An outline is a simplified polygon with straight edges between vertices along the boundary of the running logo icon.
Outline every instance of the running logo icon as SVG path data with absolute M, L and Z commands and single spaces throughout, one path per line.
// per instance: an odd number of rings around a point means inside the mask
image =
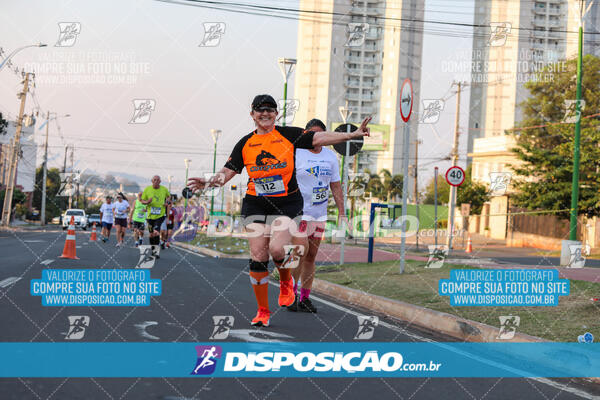
M 564 123 L 576 123 L 580 121 L 582 112 L 585 108 L 585 100 L 582 99 L 578 101 L 576 100 L 564 100 L 565 114 L 563 120 Z
M 359 326 L 356 334 L 354 337 L 355 340 L 368 340 L 372 338 L 374 333 L 375 327 L 378 326 L 379 318 L 376 316 L 357 316 Z
M 359 197 L 363 195 L 365 191 L 369 177 L 368 173 L 348 173 L 348 180 L 349 183 L 348 188 L 348 197 Z
M 425 268 L 437 269 L 442 267 L 448 254 L 448 245 L 428 245 L 429 251 L 429 255 L 427 263 Z
M 589 244 L 584 246 L 579 244 L 574 245 L 569 245 L 570 257 L 569 264 L 565 267 L 570 268 L 584 268 L 586 259 L 584 255 L 589 255 L 591 251 L 591 247 Z
M 142 245 L 138 247 L 140 252 L 140 257 L 135 267 L 137 269 L 150 269 L 154 266 L 156 259 L 154 250 L 152 245 Z
M 515 316 L 510 315 L 508 316 L 499 316 L 500 322 L 500 329 L 498 334 L 497 339 L 504 340 L 509 340 L 513 339 L 516 332 L 517 328 L 520 324 L 520 316 Z
M 349 23 L 347 31 L 348 31 L 348 39 L 346 43 L 345 42 L 345 47 L 355 47 L 362 46 L 365 40 L 367 32 L 369 31 L 369 23 Z
M 489 177 L 490 175 L 490 190 L 488 194 L 490 196 L 501 196 L 505 194 L 511 181 L 512 174 L 509 172 L 490 172 Z
M 437 123 L 444 108 L 445 104 L 444 99 L 423 99 L 423 105 L 424 109 L 422 113 L 421 123 L 428 124 L 433 124 Z
M 278 99 L 278 108 L 283 111 L 277 116 L 276 123 L 280 123 L 284 121 L 286 125 L 292 124 L 294 120 L 295 115 L 299 108 L 300 101 L 297 99 L 288 99 L 285 101 L 282 99 Z M 285 115 L 285 119 L 283 117 L 283 115 L 284 103 L 286 112 Z
M 507 39 L 511 32 L 512 25 L 508 22 L 494 22 L 490 23 L 491 30 L 490 37 L 487 44 L 491 47 L 497 47 L 504 46 L 507 40 Z
M 225 33 L 225 29 L 226 25 L 224 22 L 207 22 L 203 23 L 204 29 L 204 37 L 198 47 L 215 47 L 219 45 L 221 38 Z
M 71 47 L 75 44 L 77 37 L 81 32 L 81 24 L 78 22 L 61 22 L 63 23 L 58 23 L 59 27 L 59 36 L 57 41 L 54 46 L 57 47 Z
M 75 184 L 79 182 L 80 178 L 80 174 L 71 172 L 66 173 L 59 173 L 61 184 L 60 182 L 60 187 L 58 192 L 55 196 L 71 196 L 75 194 Z
M 156 101 L 152 99 L 133 99 L 134 108 L 134 112 L 129 124 L 144 124 L 149 122 L 151 114 L 155 109 Z
M 90 317 L 88 316 L 68 316 L 69 324 L 69 330 L 65 338 L 67 340 L 78 340 L 84 338 L 85 330 L 89 327 Z
M 230 330 L 233 328 L 234 320 L 234 316 L 213 316 L 214 328 L 212 333 L 209 339 L 216 340 L 224 340 L 228 338 Z
M 285 256 L 282 264 L 280 268 L 289 269 L 293 269 L 298 267 L 301 258 L 304 254 L 304 250 L 305 250 L 303 245 L 284 245 Z
M 217 360 L 221 358 L 222 354 L 222 350 L 221 346 L 196 346 L 196 350 L 198 357 L 196 365 L 191 375 L 208 375 L 213 374 L 215 370 L 217 365 Z

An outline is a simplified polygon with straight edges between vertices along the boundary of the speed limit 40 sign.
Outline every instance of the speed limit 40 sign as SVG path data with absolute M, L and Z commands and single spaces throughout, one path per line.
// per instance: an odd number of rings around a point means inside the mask
M 461 186 L 465 179 L 465 173 L 463 169 L 461 167 L 457 166 L 451 166 L 447 171 L 445 176 L 446 180 L 450 185 L 455 186 Z

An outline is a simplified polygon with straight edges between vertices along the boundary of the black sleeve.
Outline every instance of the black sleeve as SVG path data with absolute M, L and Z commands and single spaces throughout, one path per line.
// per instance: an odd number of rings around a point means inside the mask
M 304 131 L 303 129 L 296 127 L 283 127 L 277 126 L 276 129 L 287 139 L 294 145 L 294 148 L 310 149 L 314 148 L 313 144 L 313 140 L 314 132 L 310 131 Z
M 234 171 L 239 174 L 241 173 L 244 167 L 243 153 L 242 152 L 245 145 L 247 141 L 252 134 L 244 136 L 235 146 L 230 156 L 224 166 L 225 167 Z

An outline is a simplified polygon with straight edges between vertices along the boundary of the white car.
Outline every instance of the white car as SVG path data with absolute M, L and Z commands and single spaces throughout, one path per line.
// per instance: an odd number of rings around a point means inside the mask
M 64 231 L 68 228 L 72 215 L 74 219 L 74 226 L 86 230 L 88 225 L 87 217 L 84 210 L 80 209 L 68 209 L 63 216 L 62 221 L 62 227 Z

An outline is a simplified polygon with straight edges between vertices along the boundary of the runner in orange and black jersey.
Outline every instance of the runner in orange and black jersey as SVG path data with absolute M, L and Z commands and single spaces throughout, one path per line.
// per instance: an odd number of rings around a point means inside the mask
M 250 264 L 250 277 L 258 305 L 258 313 L 251 323 L 256 326 L 269 326 L 270 314 L 268 300 L 268 257 L 272 257 L 280 276 L 279 306 L 290 306 L 294 302 L 295 296 L 290 269 L 285 268 L 286 254 L 284 246 L 291 243 L 295 245 L 304 243 L 304 238 L 292 234 L 298 232 L 294 218 L 302 215 L 303 201 L 296 179 L 295 170 L 295 149 L 300 148 L 311 149 L 315 146 L 326 146 L 369 135 L 368 124 L 371 118 L 366 118 L 358 130 L 351 133 L 323 132 L 306 132 L 300 128 L 275 126 L 278 105 L 270 95 L 259 95 L 254 98 L 250 114 L 256 125 L 256 130 L 245 136 L 236 144 L 229 158 L 219 173 L 207 180 L 203 178 L 190 178 L 189 186 L 195 190 L 202 190 L 206 187 L 222 186 L 245 168 L 249 176 L 248 189 L 242 205 L 242 214 L 248 235 L 251 259 Z

